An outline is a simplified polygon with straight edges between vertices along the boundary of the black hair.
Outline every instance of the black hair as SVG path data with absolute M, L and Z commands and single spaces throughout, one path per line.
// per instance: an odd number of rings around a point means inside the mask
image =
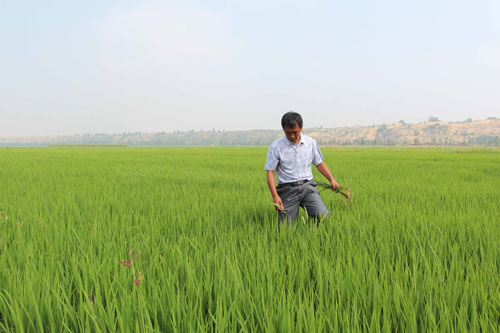
M 295 112 L 291 111 L 284 114 L 281 120 L 281 124 L 283 129 L 286 127 L 292 128 L 296 126 L 297 124 L 302 130 L 303 125 L 303 121 L 301 115 Z

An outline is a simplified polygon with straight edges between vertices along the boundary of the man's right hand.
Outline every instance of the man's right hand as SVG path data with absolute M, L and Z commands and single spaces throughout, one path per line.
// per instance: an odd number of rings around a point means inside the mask
M 281 198 L 277 195 L 273 197 L 273 199 L 274 205 L 277 210 L 283 211 L 284 209 L 284 207 Z
M 275 171 L 267 170 L 267 183 L 270 191 L 273 198 L 273 204 L 277 210 L 283 211 L 284 207 L 281 199 L 277 193 L 275 182 Z

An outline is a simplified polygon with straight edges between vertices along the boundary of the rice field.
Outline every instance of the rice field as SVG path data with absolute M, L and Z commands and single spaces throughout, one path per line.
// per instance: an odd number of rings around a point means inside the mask
M 322 191 L 322 196 L 332 215 L 317 228 L 302 212 L 295 226 L 279 227 L 265 179 L 264 164 L 268 147 L 194 148 L 167 147 L 123 148 L 1 148 L 0 158 L 0 332 L 45 331 L 58 332 L 99 331 L 185 332 L 190 331 L 292 332 L 371 331 L 500 331 L 500 150 L 476 148 L 322 148 L 326 162 L 338 182 L 349 187 L 353 197 L 349 204 L 337 193 Z M 323 179 L 315 169 L 315 179 Z

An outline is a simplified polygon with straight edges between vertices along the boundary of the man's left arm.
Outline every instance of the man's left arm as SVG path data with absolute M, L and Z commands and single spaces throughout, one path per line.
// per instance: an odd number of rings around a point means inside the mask
M 314 139 L 313 142 L 313 157 L 312 161 L 313 165 L 315 165 L 320 173 L 330 182 L 332 190 L 335 191 L 339 185 L 335 180 L 327 166 L 324 162 L 323 160 L 323 156 L 317 143 Z
M 319 163 L 321 164 L 316 165 L 316 166 L 318 170 L 330 183 L 332 187 L 332 189 L 334 192 L 339 185 L 334 178 L 326 164 L 323 162 Z

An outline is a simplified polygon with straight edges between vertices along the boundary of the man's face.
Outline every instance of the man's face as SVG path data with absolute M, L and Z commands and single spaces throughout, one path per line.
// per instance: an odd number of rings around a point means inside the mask
M 303 130 L 298 126 L 300 125 L 295 125 L 295 126 L 291 128 L 287 126 L 284 127 L 284 132 L 288 140 L 296 144 L 300 143 L 301 131 Z

